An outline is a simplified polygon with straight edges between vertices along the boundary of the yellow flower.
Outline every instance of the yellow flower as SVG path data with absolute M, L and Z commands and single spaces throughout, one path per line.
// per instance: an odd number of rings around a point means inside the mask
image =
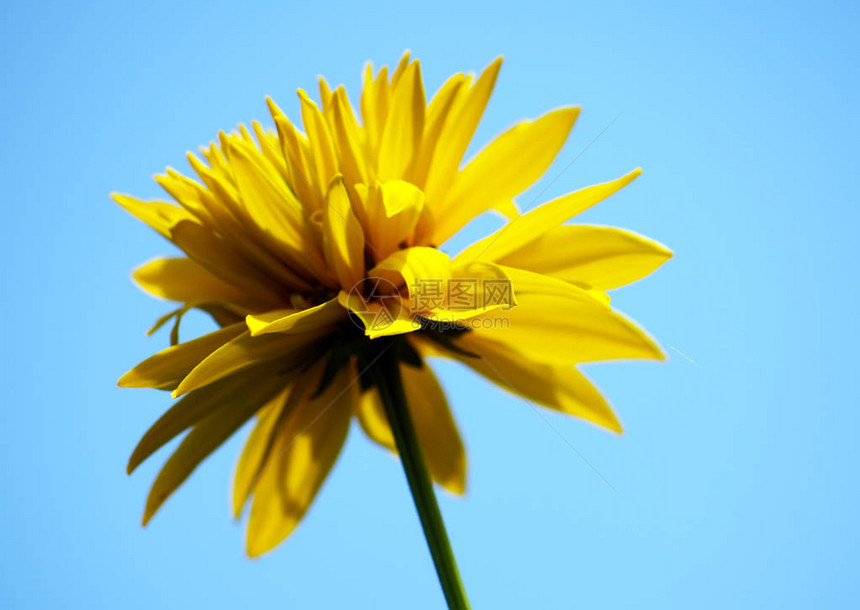
M 467 485 L 464 448 L 441 387 L 424 359 L 429 355 L 456 359 L 501 386 L 527 399 L 618 432 L 621 426 L 606 401 L 574 365 L 616 359 L 663 357 L 649 336 L 610 307 L 606 292 L 647 275 L 672 255 L 663 245 L 620 229 L 562 224 L 637 178 L 639 169 L 615 180 L 568 194 L 520 214 L 513 200 L 545 173 L 566 139 L 580 110 L 564 107 L 505 131 L 461 168 L 463 158 L 493 89 L 502 60 L 493 61 L 479 76 L 456 74 L 427 103 L 419 65 L 406 54 L 393 72 L 365 70 L 359 121 L 342 86 L 332 91 L 321 78 L 319 106 L 300 90 L 302 132 L 268 99 L 276 132 L 257 124 L 226 135 L 189 160 L 198 179 L 190 179 L 171 169 L 155 179 L 177 203 L 143 201 L 117 194 L 115 201 L 177 246 L 186 256 L 153 260 L 136 270 L 133 277 L 149 293 L 182 304 L 155 325 L 174 319 L 171 346 L 139 364 L 120 379 L 119 386 L 167 389 L 179 400 L 147 431 L 130 458 L 129 472 L 173 438 L 190 429 L 153 484 L 144 512 L 144 524 L 204 458 L 248 421 L 255 421 L 235 472 L 233 511 L 238 518 L 251 497 L 247 552 L 254 557 L 275 547 L 294 529 L 314 499 L 343 446 L 353 415 L 369 438 L 394 451 L 395 441 L 381 399 L 377 363 L 385 351 L 399 369 L 419 440 L 433 480 L 456 494 Z M 511 219 L 501 229 L 452 258 L 441 247 L 473 218 L 492 209 Z M 178 342 L 178 320 L 192 307 L 210 313 L 221 329 L 186 342 Z

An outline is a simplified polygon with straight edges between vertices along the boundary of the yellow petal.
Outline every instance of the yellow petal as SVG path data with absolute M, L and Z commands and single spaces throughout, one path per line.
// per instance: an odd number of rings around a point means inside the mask
M 333 94 L 332 111 L 333 134 L 338 152 L 339 166 L 340 170 L 343 174 L 347 184 L 365 183 L 369 182 L 369 168 L 365 162 L 361 134 L 344 88 L 340 86 Z
M 226 177 L 230 176 L 229 166 L 223 152 L 215 142 L 210 142 L 209 147 L 201 147 L 200 151 L 213 169 L 213 170 Z
M 311 100 L 303 90 L 299 89 L 298 94 L 300 99 L 302 118 L 310 147 L 311 156 L 308 160 L 312 172 L 312 176 L 307 176 L 320 192 L 325 192 L 330 181 L 338 171 L 334 145 L 332 138 L 325 120 L 317 105 Z
M 267 160 L 260 155 L 254 145 L 242 139 L 222 132 L 219 136 L 225 151 L 238 160 L 227 165 L 227 159 L 218 162 L 225 164 L 207 168 L 193 155 L 189 154 L 188 160 L 211 192 L 201 193 L 200 202 L 207 212 L 205 229 L 190 228 L 181 223 L 170 233 L 172 241 L 188 252 L 178 239 L 199 241 L 204 238 L 211 243 L 195 248 L 197 254 L 188 254 L 206 266 L 206 258 L 211 257 L 204 247 L 218 247 L 221 262 L 209 270 L 217 275 L 228 274 L 233 267 L 242 267 L 253 274 L 262 272 L 293 290 L 310 290 L 308 279 L 320 270 L 315 267 L 303 278 L 299 276 L 304 265 L 297 263 L 295 254 L 290 253 L 289 247 L 279 245 L 277 238 L 269 228 L 273 223 L 267 200 L 273 198 L 265 181 L 282 179 Z M 297 219 L 297 204 L 294 200 L 290 205 L 282 205 L 275 215 L 292 215 L 290 234 L 296 236 L 295 225 L 300 224 L 302 219 Z M 217 154 L 207 155 L 213 160 L 223 156 L 218 148 L 212 145 Z M 308 258 L 312 262 L 318 259 L 313 249 L 308 249 Z M 258 172 L 271 174 L 269 178 L 262 180 L 254 176 Z M 323 273 L 319 281 L 325 283 L 328 278 Z M 288 229 L 277 227 L 279 235 Z M 276 201 L 284 195 L 273 195 Z
M 516 304 L 514 285 L 502 267 L 492 263 L 474 262 L 469 264 L 450 268 L 450 276 L 441 281 L 437 279 L 431 280 L 420 277 L 415 279 L 410 289 L 409 305 L 413 313 L 421 316 L 426 323 L 437 322 L 447 324 L 463 321 L 483 313 L 500 308 L 508 309 Z
M 381 260 L 402 247 L 407 246 L 424 209 L 424 194 L 416 186 L 401 180 L 391 180 L 367 188 L 359 184 L 357 190 L 363 200 L 368 220 L 366 224 L 366 232 L 375 260 Z
M 172 390 L 201 362 L 215 351 L 244 332 L 246 328 L 244 323 L 238 323 L 189 341 L 168 348 L 148 358 L 123 375 L 118 382 L 119 387 L 153 388 L 167 390 Z
M 372 166 L 377 162 L 380 142 L 388 113 L 389 96 L 387 68 L 383 67 L 374 80 L 372 65 L 368 63 L 365 67 L 362 93 L 360 101 L 360 106 L 364 127 L 364 131 L 367 138 L 368 155 Z
M 234 170 L 238 190 L 243 204 L 257 228 L 265 244 L 280 258 L 289 262 L 289 268 L 308 278 L 326 277 L 326 270 L 321 254 L 307 237 L 306 228 L 301 205 L 280 177 L 262 167 L 257 150 L 249 145 L 232 144 L 228 149 L 231 165 Z
M 608 309 L 608 303 L 602 292 L 588 289 L 568 283 L 563 280 L 518 268 L 501 265 L 495 265 L 511 281 L 516 295 L 538 295 L 562 297 L 603 308 Z M 467 268 L 471 269 L 480 263 L 471 263 Z
M 481 357 L 473 358 L 450 354 L 493 382 L 531 401 L 589 421 L 615 432 L 621 433 L 621 426 L 611 408 L 599 391 L 593 386 L 589 380 L 572 366 L 551 366 L 535 362 L 527 355 L 518 351 L 514 345 L 495 342 L 482 337 L 478 332 L 466 333 L 456 340 L 456 346 Z
M 342 180 L 339 176 L 333 182 L 328 192 L 327 205 L 324 211 L 323 224 L 325 255 L 326 260 L 344 290 L 349 290 L 364 278 L 364 233 L 352 209 L 348 193 Z
M 227 138 L 224 148 L 227 153 L 235 181 L 238 196 L 250 217 L 271 243 L 293 250 L 300 249 L 303 243 L 301 216 L 301 205 L 285 183 L 280 175 L 252 144 Z
M 398 288 L 408 291 L 417 285 L 420 280 L 446 280 L 451 277 L 451 261 L 447 254 L 434 248 L 428 247 L 414 247 L 396 251 L 378 264 L 367 273 L 368 277 L 375 277 L 382 278 Z
M 157 201 L 144 202 L 132 197 L 112 192 L 111 197 L 128 212 L 151 227 L 164 237 L 170 239 L 171 228 L 184 219 L 194 221 L 194 216 L 181 207 L 169 203 Z
M 351 416 L 351 409 L 358 385 L 351 367 L 342 371 L 322 393 L 315 395 L 315 384 L 308 384 L 294 389 L 285 408 L 287 415 L 280 427 L 277 440 L 272 447 L 272 454 L 255 488 L 247 534 L 247 551 L 249 556 L 255 557 L 271 550 L 291 533 L 309 508 L 335 462 L 346 439 Z M 320 379 L 318 371 L 307 374 L 314 379 Z
M 258 121 L 254 120 L 251 124 L 256 137 L 259 149 L 270 166 L 281 181 L 288 186 L 291 175 L 288 171 L 286 161 L 282 153 L 283 148 L 280 142 L 277 132 L 268 128 L 264 128 Z
M 469 163 L 458 176 L 454 185 L 439 213 L 433 243 L 441 244 L 473 218 L 497 205 L 506 204 L 537 181 L 549 167 L 564 143 L 579 113 L 579 108 L 564 108 L 549 113 L 536 120 L 516 125 L 494 140 Z
M 300 133 L 271 99 L 267 97 L 267 103 L 276 126 L 286 169 L 288 183 L 302 205 L 309 213 L 321 208 L 324 204 L 323 192 L 314 184 L 312 177 L 313 173 L 310 163 L 310 146 L 305 136 Z
M 345 320 L 347 316 L 346 311 L 335 298 L 319 305 L 298 311 L 290 310 L 279 310 L 259 315 L 250 315 L 245 318 L 252 337 L 273 333 L 289 333 L 294 334 L 315 331 L 325 328 L 331 328 L 336 324 Z
M 411 54 L 410 50 L 406 50 L 401 57 L 391 76 L 391 88 L 395 88 L 410 65 Z
M 517 350 L 536 361 L 559 366 L 573 365 L 579 363 L 621 359 L 664 359 L 661 350 L 644 331 L 620 314 L 595 304 L 552 294 L 517 293 L 518 305 L 507 311 L 495 310 L 477 317 L 474 327 L 475 334 L 498 342 Z
M 469 143 L 477 128 L 495 84 L 503 60 L 500 56 L 488 66 L 474 85 L 466 91 L 461 89 L 453 106 L 449 112 L 434 152 L 433 159 L 424 189 L 428 200 L 432 204 L 443 201 L 453 182 Z
M 419 64 L 416 60 L 410 64 L 402 73 L 402 78 L 398 78 L 392 92 L 388 117 L 382 134 L 379 151 L 378 170 L 380 179 L 384 180 L 395 179 L 403 177 L 419 146 L 424 126 L 425 99 Z
M 239 290 L 214 275 L 198 263 L 188 258 L 157 258 L 139 267 L 133 273 L 134 280 L 145 290 L 158 297 L 180 302 L 220 302 L 237 305 L 251 309 L 265 308 L 268 304 L 257 299 L 250 295 Z
M 461 89 L 467 81 L 466 77 L 462 74 L 457 74 L 449 78 L 446 82 L 434 96 L 427 109 L 424 132 L 418 151 L 407 174 L 409 182 L 422 188 L 426 182 L 436 147 L 450 111 Z
M 647 276 L 671 257 L 673 253 L 660 243 L 629 231 L 608 227 L 574 225 L 557 227 L 528 245 L 498 260 L 499 263 L 559 278 L 565 281 L 593 286 L 601 290 L 608 290 L 620 287 Z
M 234 518 L 238 519 L 262 472 L 263 467 L 271 452 L 274 439 L 273 433 L 276 425 L 280 420 L 290 389 L 289 385 L 281 392 L 275 395 L 258 413 L 258 419 L 251 432 L 245 444 L 236 467 L 232 497 L 232 507 Z
M 391 451 L 396 451 L 394 439 L 383 407 L 380 400 L 378 389 L 374 386 L 362 391 L 354 407 L 356 416 L 362 429 L 371 440 Z
M 418 437 L 431 474 L 436 481 L 454 493 L 461 494 L 465 492 L 466 476 L 466 460 L 464 447 L 444 393 L 431 369 L 426 364 L 419 369 L 406 365 L 400 366 L 404 387 Z
M 447 324 L 469 319 L 490 310 L 514 304 L 513 290 L 509 290 L 494 301 L 485 300 L 485 296 L 499 297 L 499 293 L 482 291 L 485 280 L 502 281 L 509 283 L 498 266 L 484 263 L 477 263 L 459 268 L 461 274 L 465 268 L 465 275 L 454 275 L 450 260 L 446 254 L 434 248 L 426 247 L 415 247 L 397 251 L 368 272 L 368 278 L 382 278 L 385 282 L 384 286 L 397 288 L 396 294 L 402 298 L 412 313 L 433 321 Z M 397 334 L 409 331 L 405 322 L 395 329 L 386 329 L 386 334 Z M 411 330 L 418 329 L 418 321 L 411 321 Z M 402 312 L 397 318 L 405 320 L 410 317 Z
M 579 190 L 543 204 L 535 209 L 512 220 L 496 232 L 467 248 L 455 258 L 459 261 L 468 261 L 475 260 L 496 261 L 529 244 L 548 231 L 613 194 L 631 182 L 642 172 L 639 168 L 619 179 Z
M 195 222 L 181 221 L 172 228 L 170 238 L 188 257 L 194 260 L 214 275 L 243 291 L 253 294 L 270 302 L 279 302 L 287 297 L 279 293 L 280 289 L 268 274 L 249 261 L 227 241 Z M 286 283 L 286 286 L 301 286 L 301 283 L 297 284 Z
M 212 150 L 218 153 L 206 155 L 207 160 L 211 160 L 211 167 L 206 166 L 194 153 L 187 153 L 187 159 L 192 168 L 209 191 L 210 196 L 200 196 L 199 201 L 200 205 L 205 208 L 209 218 L 213 222 L 208 226 L 225 234 L 232 234 L 241 229 L 240 219 L 244 219 L 248 216 L 240 202 L 232 170 L 225 157 L 226 147 L 237 138 L 220 132 L 219 136 L 221 148 L 213 143 Z
M 233 390 L 222 395 L 221 406 L 197 423 L 164 465 L 153 484 L 147 500 L 143 518 L 144 525 L 148 522 L 163 503 L 210 453 L 216 449 L 236 431 L 280 389 L 285 385 L 285 379 L 268 371 L 264 374 L 243 376 L 241 382 L 237 382 Z
M 155 176 L 155 181 L 184 208 L 205 223 L 215 222 L 209 210 L 212 204 L 213 195 L 197 182 L 168 167 L 165 174 Z
M 408 365 L 400 365 L 401 372 L 410 410 L 426 463 L 434 481 L 456 494 L 464 494 L 466 477 L 466 461 L 465 450 L 455 422 L 444 393 L 431 369 L 425 362 L 420 370 Z M 371 388 L 363 393 L 356 410 L 357 418 L 368 437 L 396 454 L 395 442 L 376 388 Z
M 385 329 L 387 334 L 397 334 L 410 331 L 406 321 L 417 315 L 436 322 L 451 323 L 464 320 L 500 307 L 508 307 L 516 304 L 511 283 L 500 266 L 490 263 L 478 262 L 452 269 L 451 262 L 446 254 L 434 248 L 426 247 L 414 247 L 396 251 L 368 272 L 368 278 L 380 278 L 377 292 L 398 297 L 391 303 L 383 303 L 390 316 L 383 319 L 384 324 L 376 323 L 376 327 L 391 323 L 390 319 L 402 319 L 404 324 L 392 329 Z M 413 313 L 411 317 L 396 308 L 402 304 Z M 361 304 L 357 299 L 349 306 L 356 313 Z M 411 323 L 411 330 L 415 330 L 421 325 L 414 319 Z M 496 286 L 503 284 L 501 292 L 491 286 L 492 281 Z M 379 316 L 378 308 L 371 308 L 372 315 Z M 368 309 L 374 302 L 364 305 Z
M 339 303 L 360 319 L 364 326 L 366 335 L 371 339 L 386 336 L 408 333 L 420 329 L 420 324 L 414 320 L 412 314 L 399 297 L 384 298 L 378 301 L 366 301 L 355 291 L 349 292 L 341 291 L 338 295 Z
M 318 78 L 318 82 L 320 95 L 320 99 L 323 107 L 324 115 L 326 110 L 331 106 L 332 95 L 331 88 L 321 74 Z
M 127 466 L 127 473 L 131 474 L 139 465 L 167 443 L 190 427 L 219 410 L 229 406 L 241 394 L 247 391 L 250 378 L 256 379 L 266 372 L 275 376 L 275 372 L 271 368 L 229 377 L 190 393 L 172 405 L 145 433 L 133 451 Z
M 312 331 L 299 334 L 280 333 L 255 337 L 251 336 L 250 332 L 245 332 L 213 352 L 192 369 L 173 392 L 173 397 L 178 397 L 242 370 L 264 362 L 278 360 L 282 370 L 286 370 L 303 362 L 313 350 L 317 340 L 328 330 L 324 327 Z

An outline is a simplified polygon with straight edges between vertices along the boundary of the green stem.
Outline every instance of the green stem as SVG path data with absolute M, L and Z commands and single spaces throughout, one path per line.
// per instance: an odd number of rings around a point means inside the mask
M 469 605 L 434 492 L 431 478 L 422 454 L 419 442 L 411 417 L 400 372 L 397 345 L 385 344 L 371 371 L 387 416 L 413 498 L 448 606 L 453 609 L 468 609 Z

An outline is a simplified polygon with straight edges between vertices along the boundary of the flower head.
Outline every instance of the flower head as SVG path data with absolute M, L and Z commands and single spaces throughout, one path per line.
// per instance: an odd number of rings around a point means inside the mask
M 170 440 L 190 429 L 153 484 L 145 509 L 144 523 L 208 455 L 249 420 L 255 420 L 235 473 L 233 509 L 237 517 L 252 498 L 247 541 L 249 554 L 258 555 L 273 548 L 291 532 L 307 510 L 341 450 L 354 415 L 369 438 L 394 451 L 393 436 L 372 375 L 365 375 L 385 350 L 396 355 L 412 417 L 432 478 L 455 494 L 465 490 L 466 464 L 463 445 L 441 387 L 425 361 L 427 355 L 456 359 L 497 384 L 528 399 L 618 432 L 621 426 L 604 398 L 576 368 L 577 364 L 616 359 L 663 357 L 654 342 L 630 321 L 612 309 L 606 292 L 647 275 L 672 255 L 666 248 L 637 234 L 612 228 L 562 224 L 630 183 L 640 172 L 565 195 L 520 214 L 513 200 L 543 175 L 564 143 L 578 115 L 578 108 L 562 108 L 510 128 L 464 165 L 462 160 L 492 91 L 502 61 L 495 60 L 478 76 L 456 74 L 427 103 L 418 61 L 406 54 L 394 71 L 366 69 L 358 116 L 342 86 L 332 90 L 321 78 L 319 105 L 300 89 L 301 130 L 269 99 L 275 131 L 255 123 L 220 138 L 190 160 L 196 180 L 170 169 L 155 179 L 176 202 L 145 202 L 118 194 L 115 201 L 178 247 L 185 256 L 152 260 L 135 271 L 135 280 L 151 294 L 179 304 L 154 327 L 175 320 L 170 346 L 139 364 L 120 379 L 120 386 L 168 389 L 178 401 L 147 431 L 130 458 L 129 473 Z M 444 249 L 445 242 L 473 218 L 492 209 L 510 218 L 502 228 L 452 258 Z M 210 313 L 219 330 L 179 343 L 179 320 L 194 308 Z

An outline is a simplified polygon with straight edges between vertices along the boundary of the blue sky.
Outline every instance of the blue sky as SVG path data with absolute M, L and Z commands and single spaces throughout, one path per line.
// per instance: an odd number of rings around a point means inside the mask
M 5 6 L 1 40 L 4 192 L 2 246 L 5 406 L 0 413 L 0 608 L 288 607 L 437 608 L 443 601 L 399 465 L 352 429 L 345 452 L 307 519 L 287 544 L 257 562 L 243 556 L 243 527 L 229 518 L 228 489 L 241 437 L 210 458 L 144 531 L 139 524 L 145 495 L 166 451 L 126 478 L 124 464 L 138 437 L 168 404 L 163 393 L 116 389 L 118 375 L 168 342 L 164 334 L 146 338 L 143 331 L 167 306 L 144 296 L 128 280 L 132 267 L 170 248 L 108 200 L 109 191 L 161 196 L 151 176 L 169 165 L 185 169 L 184 152 L 210 141 L 220 129 L 267 116 L 263 96 L 271 94 L 291 116 L 298 116 L 295 87 L 313 90 L 318 73 L 356 93 L 362 64 L 393 64 L 407 47 L 420 57 L 430 91 L 452 72 L 480 69 L 500 53 L 507 60 L 475 142 L 478 147 L 513 122 L 565 104 L 582 105 L 582 116 L 554 168 L 521 202 L 549 198 L 644 167 L 636 183 L 579 220 L 634 229 L 673 247 L 676 257 L 650 279 L 615 293 L 614 304 L 643 324 L 667 348 L 669 363 L 610 363 L 585 369 L 612 400 L 627 430 L 621 438 L 546 411 L 542 420 L 528 405 L 451 364 L 437 366 L 469 448 L 469 494 L 462 500 L 443 496 L 440 503 L 475 608 L 762 608 L 849 607 L 858 603 L 858 511 L 857 278 L 858 6 L 854 3 L 532 3 L 403 5 L 250 3 L 23 3 Z M 463 246 L 495 225 L 488 219 L 455 241 Z M 187 328 L 208 329 L 202 317 Z

